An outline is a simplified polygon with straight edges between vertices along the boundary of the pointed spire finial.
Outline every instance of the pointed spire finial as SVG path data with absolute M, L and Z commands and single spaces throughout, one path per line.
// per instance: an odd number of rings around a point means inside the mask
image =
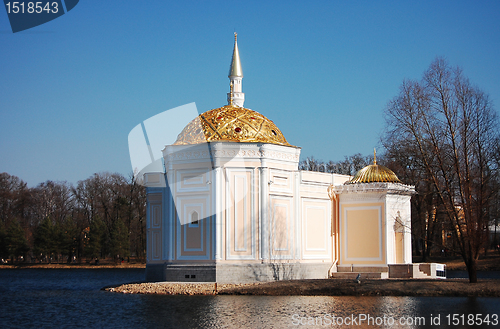
M 237 40 L 237 34 L 238 33 L 234 32 L 234 37 L 235 37 L 233 53 L 229 71 L 228 77 L 243 77 L 243 74 L 241 64 L 238 47 Z
M 376 165 L 377 164 L 376 159 L 376 148 L 374 148 L 374 157 L 373 164 Z
M 233 53 L 229 70 L 228 78 L 230 79 L 230 91 L 227 95 L 228 105 L 243 107 L 245 95 L 242 91 L 242 81 L 243 75 L 239 53 L 237 41 L 237 34 L 238 33 L 234 32 L 234 46 Z

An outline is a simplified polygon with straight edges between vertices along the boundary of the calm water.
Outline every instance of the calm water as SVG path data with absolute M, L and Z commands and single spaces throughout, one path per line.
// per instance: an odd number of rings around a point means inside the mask
M 492 321 L 492 314 L 500 314 L 500 298 L 450 298 L 438 297 L 426 298 L 404 297 L 322 297 L 300 296 L 280 297 L 258 296 L 174 296 L 130 295 L 111 293 L 99 290 L 105 286 L 128 282 L 141 281 L 144 277 L 144 269 L 90 269 L 48 270 L 0 270 L 0 328 L 52 328 L 56 327 L 121 328 L 304 328 L 345 327 L 330 324 L 334 318 L 336 322 L 357 320 L 357 324 L 349 327 L 364 328 L 429 328 L 447 327 L 447 314 L 465 315 L 464 320 L 467 324 L 467 314 L 489 314 Z M 455 328 L 498 328 L 491 321 L 489 326 L 470 326 L 464 325 L 448 326 Z M 431 324 L 431 317 L 440 316 L 440 326 Z M 383 326 L 384 315 L 386 322 Z

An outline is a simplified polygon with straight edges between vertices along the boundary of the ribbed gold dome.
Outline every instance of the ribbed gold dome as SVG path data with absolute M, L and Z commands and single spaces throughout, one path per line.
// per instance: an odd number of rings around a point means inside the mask
M 349 181 L 345 184 L 367 183 L 380 182 L 386 182 L 401 183 L 401 182 L 393 171 L 388 168 L 384 166 L 378 165 L 376 163 L 369 165 L 358 171 L 354 177 Z
M 258 142 L 275 144 L 287 146 L 291 146 L 274 123 L 258 112 L 245 108 L 232 105 L 227 105 L 220 108 L 210 110 L 201 114 L 190 122 L 182 131 L 178 136 L 174 145 L 185 145 L 221 141 L 233 142 L 254 143 Z

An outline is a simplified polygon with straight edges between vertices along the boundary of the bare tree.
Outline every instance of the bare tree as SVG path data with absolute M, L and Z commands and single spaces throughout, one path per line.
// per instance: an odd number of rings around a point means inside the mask
M 33 205 L 37 208 L 33 211 L 37 213 L 34 214 L 38 219 L 38 223 L 42 222 L 46 218 L 50 218 L 55 222 L 59 224 L 64 222 L 67 217 L 70 216 L 74 205 L 73 200 L 73 195 L 71 192 L 71 186 L 66 182 L 59 182 L 48 181 L 39 184 L 36 188 L 31 189 L 31 193 L 33 200 Z
M 128 181 L 129 191 L 129 208 L 130 206 L 129 215 L 130 217 L 129 224 L 131 251 L 134 252 L 139 259 L 145 259 L 146 240 L 146 236 L 145 232 L 146 228 L 146 203 L 147 199 L 146 194 L 146 188 L 136 180 L 135 176 L 131 174 Z
M 320 167 L 322 163 L 322 161 L 320 161 L 311 156 L 312 157 L 308 157 L 304 160 L 299 163 L 299 168 L 300 170 L 313 171 L 320 171 Z
M 370 164 L 373 159 L 371 156 L 363 156 L 359 153 L 349 156 L 345 156 L 345 159 L 341 161 L 335 162 L 331 160 L 326 163 L 320 160 L 315 159 L 313 156 L 307 158 L 299 163 L 299 170 L 315 171 L 341 174 L 350 175 L 354 175 L 358 171 L 366 166 Z
M 136 182 L 132 174 L 129 181 L 122 175 L 114 173 L 97 173 L 87 179 L 78 183 L 77 187 L 73 189 L 73 193 L 78 203 L 79 213 L 86 221 L 85 229 L 89 234 L 84 233 L 89 240 L 91 235 L 93 240 L 90 247 L 86 248 L 88 256 L 95 257 L 100 254 L 103 258 L 110 253 L 117 260 L 122 257 L 128 257 L 132 251 L 140 259 L 144 258 L 145 244 L 145 233 L 146 199 L 145 188 Z
M 438 210 L 440 203 L 434 186 L 428 176 L 425 166 L 419 157 L 412 156 L 416 151 L 411 144 L 400 140 L 396 142 L 385 140 L 386 153 L 379 161 L 394 171 L 404 184 L 414 185 L 419 193 L 412 197 L 411 204 L 411 228 L 413 239 L 413 249 L 418 256 L 422 256 L 422 261 L 426 262 L 432 250 L 437 249 L 441 250 L 443 247 L 438 238 L 438 230 L 441 226 L 442 216 L 439 216 Z
M 10 175 L 7 173 L 0 173 L 0 258 L 12 256 L 12 259 L 22 256 L 26 256 L 29 249 L 28 241 L 29 233 L 29 212 L 30 196 L 29 189 L 24 181 L 15 176 Z
M 6 226 L 10 225 L 10 221 L 16 218 L 23 217 L 25 205 L 23 200 L 27 198 L 26 193 L 28 190 L 26 183 L 17 177 L 4 172 L 5 173 L 0 173 L 0 222 Z
M 477 282 L 477 260 L 481 249 L 485 244 L 490 205 L 495 196 L 491 187 L 498 169 L 493 162 L 493 152 L 498 146 L 498 122 L 488 96 L 470 83 L 459 68 L 451 68 L 445 59 L 439 58 L 433 62 L 421 81 L 404 81 L 397 96 L 388 104 L 386 111 L 387 131 L 383 140 L 386 147 L 391 150 L 397 144 L 407 144 L 408 155 L 415 158 L 425 170 L 426 176 L 432 185 L 449 223 L 468 271 L 470 283 Z

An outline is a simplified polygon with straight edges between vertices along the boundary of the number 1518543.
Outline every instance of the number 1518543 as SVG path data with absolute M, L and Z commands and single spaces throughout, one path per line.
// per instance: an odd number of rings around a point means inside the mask
M 483 325 L 488 325 L 497 326 L 499 323 L 498 314 L 448 314 L 446 317 L 448 326 L 452 325 L 453 326 L 459 326 L 457 325 L 463 326 L 467 325 L 471 326 L 476 325 L 480 326 Z
M 35 14 L 47 13 L 48 14 L 52 13 L 54 14 L 59 12 L 59 6 L 58 2 L 42 1 L 44 2 L 26 2 L 22 1 L 20 2 L 9 2 L 5 3 L 6 8 L 8 14 L 15 14 L 19 13 L 24 14 L 24 13 Z

